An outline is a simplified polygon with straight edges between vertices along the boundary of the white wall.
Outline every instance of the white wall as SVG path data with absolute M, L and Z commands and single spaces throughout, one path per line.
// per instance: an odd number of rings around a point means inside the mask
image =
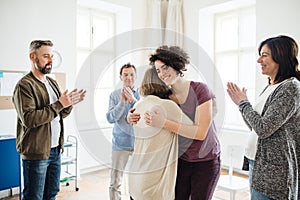
M 29 0 L 25 1 L 19 0 L 2 0 L 0 3 L 0 28 L 1 26 L 0 49 L 1 56 L 0 65 L 0 69 L 5 70 L 19 70 L 30 71 L 30 66 L 28 54 L 29 42 L 34 39 L 50 39 L 54 42 L 56 50 L 60 51 L 63 56 L 63 60 L 62 67 L 57 70 L 58 71 L 68 72 L 67 75 L 67 86 L 71 87 L 74 80 L 75 68 L 70 66 L 75 66 L 75 61 L 74 57 L 75 53 L 75 36 L 76 2 L 72 0 L 58 1 L 60 0 L 47 1 L 43 0 L 39 1 L 35 0 Z M 0 134 L 7 133 L 15 133 L 16 117 L 14 110 L 0 110 Z
M 257 31 L 256 36 L 258 44 L 265 39 L 272 36 L 277 36 L 281 34 L 289 35 L 294 38 L 297 42 L 299 47 L 300 43 L 300 31 L 298 23 L 300 19 L 300 14 L 299 10 L 300 6 L 300 0 L 288 0 L 284 1 L 278 0 L 262 0 L 264 1 L 257 0 L 256 6 L 257 20 Z M 256 91 L 259 92 L 266 83 L 267 80 L 265 76 L 261 75 L 260 68 L 257 68 L 257 75 L 258 73 L 257 80 Z M 299 54 L 298 59 L 299 61 Z
M 1 69 L 5 68 L 16 69 L 29 69 L 28 49 L 29 43 L 32 39 L 41 38 L 48 38 L 54 41 L 55 46 L 64 56 L 63 66 L 61 70 L 65 71 L 67 66 L 74 66 L 75 61 L 72 57 L 75 52 L 75 38 L 74 31 L 75 33 L 76 2 L 72 0 L 59 1 L 59 0 L 48 1 L 42 0 L 39 1 L 35 0 L 20 1 L 22 0 L 2 0 L 0 3 L 0 17 L 1 33 L 0 42 L 1 44 L 0 49 L 2 56 L 0 63 Z M 74 69 L 70 68 L 69 70 L 72 75 Z

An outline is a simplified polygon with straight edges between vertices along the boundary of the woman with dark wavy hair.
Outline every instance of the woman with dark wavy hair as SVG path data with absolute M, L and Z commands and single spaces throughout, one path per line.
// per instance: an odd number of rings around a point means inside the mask
M 265 40 L 260 44 L 258 49 L 259 57 L 257 61 L 261 66 L 262 74 L 268 75 L 268 84 L 257 100 L 256 104 L 253 107 L 248 100 L 245 88 L 240 89 L 236 84 L 229 82 L 227 90 L 229 95 L 234 103 L 238 106 L 244 120 L 253 133 L 250 137 L 252 148 L 248 148 L 248 152 L 252 152 L 252 158 L 249 163 L 250 175 L 249 173 L 251 196 L 251 200 L 290 199 L 295 200 L 299 198 L 298 192 L 299 190 L 299 173 L 300 149 L 300 76 L 297 57 L 298 53 L 298 46 L 295 40 L 288 36 L 280 35 L 282 36 L 272 37 Z
M 172 132 L 178 136 L 179 148 L 177 174 L 175 190 L 175 200 L 208 200 L 212 198 L 216 185 L 220 175 L 220 145 L 216 133 L 216 129 L 213 118 L 214 116 L 214 101 L 215 97 L 208 87 L 205 83 L 186 80 L 184 77 L 184 71 L 187 71 L 186 67 L 189 63 L 189 56 L 184 50 L 176 46 L 161 46 L 149 57 L 150 63 L 155 69 L 157 75 L 161 81 L 171 89 L 172 93 L 169 98 L 177 104 L 180 108 L 190 119 L 194 123 L 190 124 L 182 122 L 177 122 L 171 119 L 166 118 L 160 110 L 149 110 L 143 113 L 145 122 L 149 126 Z M 134 114 L 128 116 L 128 121 L 133 124 L 137 122 L 138 118 Z

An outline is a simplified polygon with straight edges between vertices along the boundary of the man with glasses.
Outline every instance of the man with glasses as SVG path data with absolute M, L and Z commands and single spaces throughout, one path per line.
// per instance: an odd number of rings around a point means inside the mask
M 31 42 L 29 56 L 31 63 L 31 71 L 27 74 L 16 84 L 13 95 L 13 101 L 17 114 L 17 130 L 16 147 L 22 159 L 24 184 L 23 195 L 23 200 L 54 200 L 60 188 L 61 154 L 63 150 L 64 138 L 64 132 L 63 119 L 69 115 L 72 109 L 72 106 L 84 100 L 86 91 L 76 89 L 70 92 L 67 90 L 62 93 L 56 81 L 45 75 L 51 73 L 53 59 L 53 43 L 49 40 L 35 40 Z

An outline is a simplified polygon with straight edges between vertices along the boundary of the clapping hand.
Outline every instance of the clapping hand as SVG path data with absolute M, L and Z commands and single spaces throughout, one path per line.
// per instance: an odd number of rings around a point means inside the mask
M 72 101 L 72 105 L 74 105 L 78 103 L 79 103 L 84 100 L 86 94 L 86 90 L 82 89 L 78 91 L 77 89 L 74 89 L 70 94 Z
M 237 85 L 231 82 L 228 82 L 227 85 L 227 91 L 233 102 L 237 105 L 243 100 L 247 100 L 247 93 L 246 95 L 247 90 L 244 88 L 240 89 Z
M 129 87 L 124 86 L 122 90 L 122 101 L 124 97 L 126 101 L 127 100 L 130 104 L 131 103 L 135 100 L 135 98 L 132 91 Z
M 64 108 L 68 107 L 72 105 L 75 105 L 80 102 L 84 100 L 86 94 L 86 90 L 82 89 L 78 91 L 78 89 L 75 89 L 69 93 L 67 89 L 59 98 L 60 103 L 62 104 Z

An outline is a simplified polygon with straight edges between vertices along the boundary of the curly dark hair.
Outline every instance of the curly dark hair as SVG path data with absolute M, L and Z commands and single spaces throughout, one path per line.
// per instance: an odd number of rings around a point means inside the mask
M 149 62 L 150 60 L 150 65 L 154 66 L 154 62 L 158 60 L 159 60 L 164 63 L 169 67 L 171 67 L 179 73 L 181 77 L 184 76 L 183 71 L 187 71 L 186 67 L 187 66 L 185 65 L 190 63 L 189 59 L 190 59 L 188 55 L 184 50 L 177 46 L 169 46 L 163 45 L 156 49 L 155 53 L 150 55 Z

